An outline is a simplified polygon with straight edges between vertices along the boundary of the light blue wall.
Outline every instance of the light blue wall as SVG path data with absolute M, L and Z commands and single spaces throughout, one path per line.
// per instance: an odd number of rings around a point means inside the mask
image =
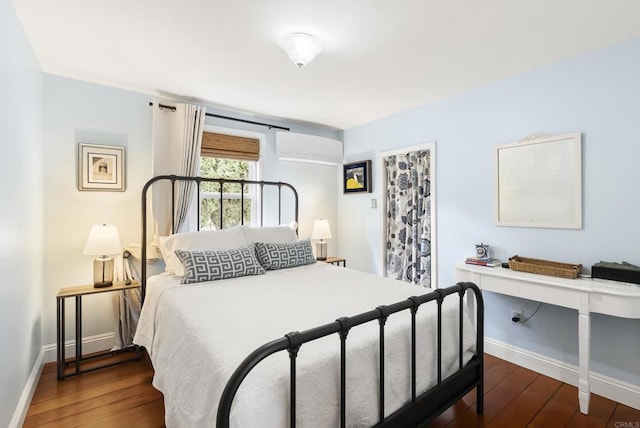
M 57 76 L 44 74 L 44 173 L 46 178 L 44 198 L 45 208 L 45 249 L 44 270 L 47 280 L 44 286 L 45 305 L 42 316 L 45 321 L 44 345 L 53 344 L 56 340 L 55 317 L 55 296 L 60 288 L 91 283 L 93 257 L 81 254 L 92 224 L 104 223 L 116 224 L 123 245 L 139 242 L 140 220 L 140 189 L 151 174 L 151 111 L 148 105 L 149 97 L 142 94 Z M 77 146 L 78 142 L 109 145 L 124 146 L 126 158 L 126 192 L 81 192 L 77 190 Z M 113 331 L 111 295 L 107 294 L 83 298 L 83 335 L 90 336 Z M 73 322 L 67 322 L 67 339 L 74 339 Z
M 490 243 L 496 257 L 505 260 L 514 254 L 581 264 L 588 267 L 600 260 L 640 262 L 638 215 L 640 211 L 640 167 L 640 39 L 636 38 L 608 48 L 494 83 L 470 92 L 429 104 L 345 131 L 345 160 L 376 159 L 376 152 L 428 142 L 436 142 L 437 188 L 437 243 L 439 284 L 446 287 L 455 281 L 454 264 L 473 254 L 475 242 Z M 494 190 L 494 149 L 496 145 L 517 141 L 532 133 L 552 135 L 582 131 L 583 143 L 583 229 L 563 230 L 495 227 Z M 577 365 L 577 323 L 575 311 L 546 305 L 527 327 L 512 326 L 509 320 L 511 306 L 524 304 L 507 297 L 486 293 L 486 336 Z M 592 370 L 639 385 L 640 381 L 637 359 L 640 354 L 640 320 L 624 320 L 603 316 L 593 316 Z M 380 268 L 380 248 L 382 237 L 378 221 L 380 213 L 370 209 L 370 196 L 339 196 L 340 251 L 353 267 L 374 272 Z M 528 312 L 536 306 L 528 303 Z
M 42 135 L 42 73 L 18 19 L 11 0 L 0 0 L 0 93 L 2 97 L 0 104 L 0 143 L 2 163 L 0 170 L 0 253 L 0 351 L 0 426 L 9 426 L 30 373 L 42 347 L 42 302 L 43 190 L 42 159 L 43 140 Z

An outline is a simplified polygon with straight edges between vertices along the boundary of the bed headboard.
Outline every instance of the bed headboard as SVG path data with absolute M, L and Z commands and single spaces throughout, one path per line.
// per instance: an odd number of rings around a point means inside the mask
M 255 186 L 259 189 L 260 213 L 260 227 L 264 222 L 264 187 L 277 187 L 278 225 L 282 219 L 282 188 L 288 189 L 292 192 L 293 200 L 294 220 L 298 223 L 298 195 L 296 189 L 290 184 L 283 182 L 261 181 L 244 180 L 217 178 L 197 177 L 170 175 L 161 175 L 151 178 L 144 186 L 142 192 L 142 207 L 141 272 L 141 298 L 143 302 L 146 294 L 147 270 L 146 262 L 147 258 L 147 249 L 148 205 L 147 192 L 155 182 L 171 182 L 171 229 L 174 233 L 175 223 L 176 183 L 195 183 L 196 187 L 197 209 L 197 230 L 200 230 L 200 189 L 202 183 L 218 183 L 220 195 L 220 227 L 224 228 L 223 191 L 224 184 L 240 184 L 240 200 L 241 224 L 244 224 L 245 185 Z

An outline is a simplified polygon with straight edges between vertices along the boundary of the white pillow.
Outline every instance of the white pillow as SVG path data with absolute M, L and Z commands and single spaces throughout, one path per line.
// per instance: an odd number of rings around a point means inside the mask
M 165 238 L 160 238 L 159 241 L 162 254 L 165 261 L 165 272 L 179 276 L 184 276 L 185 274 L 183 266 L 175 253 L 176 250 L 187 251 L 212 251 L 227 250 L 247 246 L 242 231 L 238 228 L 230 228 L 221 230 L 211 231 L 189 232 L 175 234 Z
M 272 244 L 285 243 L 293 243 L 299 241 L 295 230 L 297 223 L 292 221 L 292 223 L 285 225 L 266 227 L 251 227 L 243 226 L 239 227 L 243 234 L 245 242 L 248 244 L 259 242 Z

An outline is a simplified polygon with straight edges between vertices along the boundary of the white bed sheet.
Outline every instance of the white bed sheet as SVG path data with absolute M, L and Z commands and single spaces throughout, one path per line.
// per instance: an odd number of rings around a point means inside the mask
M 153 385 L 164 394 L 166 425 L 170 427 L 214 427 L 218 404 L 223 388 L 233 371 L 247 355 L 259 346 L 294 329 L 299 331 L 325 324 L 343 316 L 353 315 L 430 291 L 425 288 L 323 263 L 269 272 L 265 275 L 245 277 L 183 286 L 177 277 L 164 274 L 149 278 L 146 297 L 134 342 L 148 349 L 155 371 Z M 297 425 L 303 427 L 334 427 L 339 425 L 339 335 L 332 336 L 303 345 L 298 355 L 297 382 Z M 289 358 L 285 351 L 265 359 L 250 373 L 238 391 L 231 411 L 231 422 L 233 427 L 288 427 Z M 347 424 L 354 427 L 370 426 L 378 421 L 378 326 L 375 322 L 351 329 L 347 341 Z M 389 317 L 386 325 L 385 358 L 385 413 L 389 414 L 410 399 L 410 313 L 405 311 Z M 418 314 L 418 390 L 423 391 L 436 383 L 436 304 L 430 302 L 420 307 Z M 451 295 L 443 304 L 443 378 L 458 369 L 458 299 Z M 472 357 L 475 344 L 475 332 L 468 317 L 464 315 L 464 363 Z

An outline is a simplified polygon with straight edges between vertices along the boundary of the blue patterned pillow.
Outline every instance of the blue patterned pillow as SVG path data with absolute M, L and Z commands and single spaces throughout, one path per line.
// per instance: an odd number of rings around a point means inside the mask
M 187 284 L 231 278 L 249 275 L 257 275 L 264 274 L 265 271 L 256 259 L 252 250 L 248 246 L 235 249 L 214 251 L 186 251 L 176 250 L 175 253 L 183 265 L 185 274 L 181 284 Z
M 294 243 L 285 243 L 275 244 L 256 242 L 255 247 L 256 253 L 258 260 L 264 269 L 269 270 L 273 270 L 293 267 L 315 263 L 316 261 L 313 255 L 311 244 L 309 239 L 305 239 Z

